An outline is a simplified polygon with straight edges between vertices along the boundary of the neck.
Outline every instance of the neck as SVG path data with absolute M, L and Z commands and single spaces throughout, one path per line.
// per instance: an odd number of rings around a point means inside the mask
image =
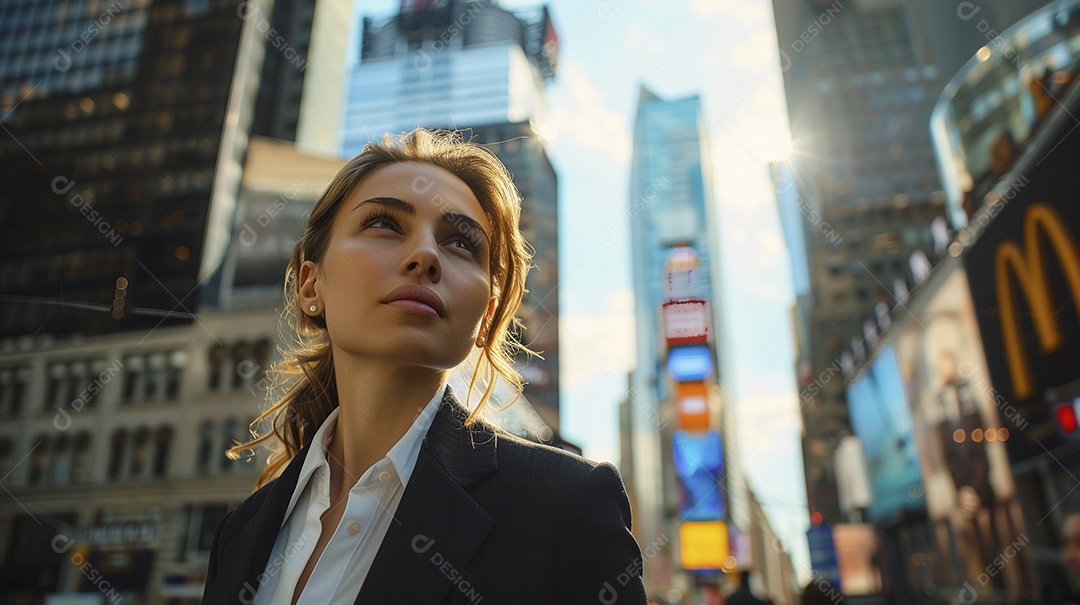
M 334 350 L 334 358 L 339 410 L 333 437 L 327 456 L 331 471 L 332 499 L 344 497 L 367 469 L 384 457 L 393 445 L 399 441 L 434 395 L 445 386 L 447 371 L 386 363 L 378 360 L 352 358 L 340 351 Z

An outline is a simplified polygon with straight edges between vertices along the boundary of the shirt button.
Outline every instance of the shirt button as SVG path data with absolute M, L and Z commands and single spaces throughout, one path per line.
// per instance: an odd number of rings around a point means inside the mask
M 387 471 L 382 471 L 379 475 L 380 480 L 385 483 L 389 481 L 391 476 L 389 472 Z
M 349 535 L 353 536 L 360 532 L 361 528 L 361 523 L 358 521 L 352 521 L 348 526 L 347 530 Z

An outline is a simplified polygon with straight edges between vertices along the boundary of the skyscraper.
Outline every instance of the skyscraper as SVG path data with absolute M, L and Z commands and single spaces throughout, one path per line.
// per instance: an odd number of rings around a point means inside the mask
M 839 523 L 857 512 L 840 510 L 833 461 L 839 437 L 851 430 L 843 386 L 843 373 L 866 354 L 878 324 L 888 321 L 889 312 L 907 299 L 906 284 L 919 281 L 942 253 L 950 235 L 930 137 L 929 116 L 941 90 L 960 66 L 1019 14 L 1035 8 L 1043 1 L 972 3 L 930 0 L 881 0 L 877 1 L 773 0 L 794 152 L 787 167 L 777 171 L 778 202 L 784 207 L 795 205 L 804 224 L 805 242 L 788 241 L 807 262 L 812 287 L 795 312 L 799 354 L 797 372 L 804 427 L 803 449 L 811 522 Z
M 536 253 L 526 286 L 528 290 L 519 316 L 525 325 L 522 342 L 543 355 L 543 359 L 519 359 L 519 369 L 527 383 L 524 395 L 548 425 L 557 430 L 559 414 L 559 364 L 558 219 L 557 176 L 546 153 L 543 137 L 538 133 L 544 119 L 544 87 L 556 74 L 558 41 L 548 8 L 511 12 L 488 0 L 443 0 L 436 2 L 403 2 L 398 14 L 385 18 L 363 17 L 360 59 L 350 70 L 342 121 L 341 155 L 348 156 L 358 153 L 366 142 L 380 138 L 383 133 L 407 131 L 417 127 L 463 129 L 466 138 L 489 147 L 509 169 L 523 197 L 521 231 Z
M 679 428 L 674 421 L 677 380 L 686 377 L 702 387 L 696 398 L 701 428 L 717 429 L 721 422 L 720 400 L 727 376 L 724 365 L 718 291 L 719 262 L 713 236 L 717 231 L 710 179 L 709 151 L 698 96 L 665 101 L 642 86 L 636 115 L 629 205 L 624 220 L 630 225 L 637 338 L 637 363 L 630 380 L 627 403 L 631 467 L 623 470 L 634 490 L 636 536 L 643 548 L 670 540 L 679 532 L 680 496 L 671 440 Z M 669 376 L 663 305 L 673 299 L 699 302 L 705 317 L 696 317 L 690 322 L 706 329 L 705 343 L 685 348 L 697 360 L 689 363 L 704 369 L 693 376 Z M 679 552 L 671 548 L 645 562 L 646 587 L 653 592 L 679 583 L 671 570 L 680 565 Z M 727 487 L 712 479 L 713 487 L 701 490 L 707 498 L 719 497 L 702 506 L 714 513 L 707 518 L 720 520 L 726 517 Z M 723 453 L 735 450 L 727 432 L 721 431 L 726 443 L 713 436 L 705 456 L 716 459 L 729 472 L 734 461 Z
M 226 262 L 238 202 L 246 188 L 250 207 L 287 199 L 307 208 L 343 162 L 286 151 L 268 154 L 266 145 L 249 156 L 252 122 L 267 124 L 265 133 L 332 150 L 337 137 L 325 135 L 336 130 L 337 101 L 286 85 L 275 99 L 275 87 L 288 80 L 321 90 L 333 89 L 320 81 L 333 69 L 333 45 L 341 46 L 337 64 L 344 64 L 345 20 L 331 18 L 349 4 L 338 0 L 311 0 L 291 7 L 312 17 L 291 21 L 287 35 L 270 24 L 280 20 L 267 2 L 159 1 L 65 3 L 44 1 L 0 2 L 0 151 L 4 190 L 0 195 L 0 419 L 0 458 L 7 497 L 0 503 L 1 601 L 37 599 L 42 595 L 100 591 L 108 600 L 199 602 L 212 533 L 225 512 L 249 494 L 258 464 L 228 460 L 223 454 L 258 412 L 260 381 L 274 355 L 283 264 L 278 266 L 276 295 L 237 311 L 232 286 L 263 286 L 259 252 L 247 255 L 240 280 Z M 263 244 L 289 229 L 263 225 L 262 207 L 252 210 Z M 264 56 L 280 76 L 259 90 Z M 257 96 L 270 102 L 257 108 Z
M 72 4 L 44 1 L 1 5 L 0 84 L 3 108 L 0 173 L 6 185 L 0 195 L 3 272 L 0 276 L 0 333 L 7 335 L 102 333 L 184 323 L 195 307 L 196 287 L 214 271 L 221 258 L 229 228 L 265 43 L 256 30 L 257 21 L 240 18 L 235 4 L 223 2 L 156 2 Z M 268 14 L 259 1 L 245 5 Z

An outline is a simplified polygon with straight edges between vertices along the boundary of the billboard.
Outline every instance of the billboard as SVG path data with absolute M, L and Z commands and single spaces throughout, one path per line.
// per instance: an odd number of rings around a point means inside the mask
M 699 299 L 687 299 L 685 300 L 674 300 L 663 304 L 663 320 L 666 342 L 669 347 L 674 346 L 705 343 L 708 339 L 710 324 L 708 306 L 705 300 Z
M 959 563 L 945 566 L 950 572 L 943 580 L 958 586 L 968 582 L 976 594 L 990 601 L 994 592 L 1009 592 L 1014 600 L 1021 600 L 1029 583 L 1026 548 L 1001 563 L 1001 572 L 980 583 L 980 574 L 998 564 L 998 556 L 1023 536 L 1023 524 L 1005 445 L 1021 432 L 999 413 L 990 380 L 966 275 L 958 262 L 948 261 L 939 266 L 940 277 L 929 285 L 925 302 L 912 310 L 914 321 L 908 322 L 895 341 L 899 369 L 911 405 L 914 438 L 919 448 L 927 507 L 943 560 Z
M 685 569 L 703 571 L 721 570 L 729 554 L 729 543 L 727 525 L 724 521 L 688 521 L 680 524 L 679 528 L 680 540 L 681 566 Z
M 691 345 L 674 347 L 669 350 L 667 361 L 667 371 L 670 377 L 677 382 L 700 381 L 709 378 L 713 373 L 713 360 L 710 348 L 706 345 Z
M 707 430 L 710 425 L 708 393 L 708 385 L 702 381 L 684 382 L 676 383 L 676 402 L 677 428 L 687 430 Z
M 719 519 L 725 517 L 726 511 L 724 491 L 719 482 L 724 473 L 723 449 L 720 433 L 714 430 L 697 433 L 676 429 L 673 433 L 673 460 L 679 487 L 679 515 L 686 520 L 699 521 Z
M 1071 120 L 1061 125 L 1069 133 L 1063 137 L 1045 140 L 1046 152 L 1037 154 L 1036 162 L 1014 181 L 1012 187 L 985 218 L 986 227 L 969 249 L 965 261 L 976 317 L 986 349 L 986 362 L 996 401 L 1012 432 L 1006 444 L 1013 463 L 1040 456 L 1068 443 L 1055 424 L 1054 409 L 1080 395 L 1080 366 L 1075 362 L 1080 356 L 1080 210 L 1076 190 L 1076 168 L 1080 163 L 1080 134 L 1070 129 L 1074 124 Z
M 887 347 L 881 351 L 865 371 L 847 386 L 847 398 L 852 426 L 863 445 L 871 487 L 870 517 L 876 521 L 890 522 L 910 510 L 922 510 L 924 506 L 921 475 L 916 445 L 913 441 L 912 421 L 893 348 Z

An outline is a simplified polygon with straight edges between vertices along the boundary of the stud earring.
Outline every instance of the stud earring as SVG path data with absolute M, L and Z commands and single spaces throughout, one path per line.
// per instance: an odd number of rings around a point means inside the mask
M 313 305 L 310 306 L 309 309 L 312 313 L 314 313 L 318 311 L 318 306 L 313 304 Z

